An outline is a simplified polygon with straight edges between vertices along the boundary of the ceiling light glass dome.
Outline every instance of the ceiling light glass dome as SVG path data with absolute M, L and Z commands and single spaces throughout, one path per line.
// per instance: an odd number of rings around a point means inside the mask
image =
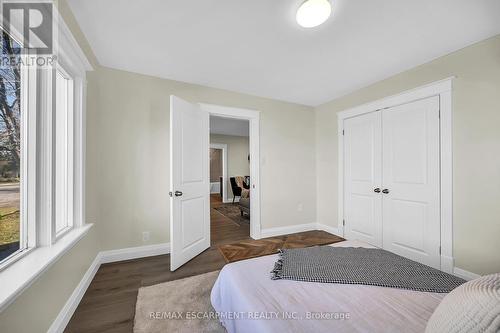
M 296 17 L 297 23 L 301 26 L 305 28 L 310 28 L 318 26 L 325 22 L 329 18 L 331 14 L 332 9 L 331 4 L 329 0 L 307 0 L 301 5 L 297 11 Z

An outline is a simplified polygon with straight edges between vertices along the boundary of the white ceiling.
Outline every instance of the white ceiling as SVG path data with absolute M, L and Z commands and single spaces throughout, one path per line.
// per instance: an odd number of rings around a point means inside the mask
M 325 24 L 313 29 L 300 28 L 295 21 L 295 12 L 303 0 L 149 0 L 134 1 L 113 0 L 67 0 L 101 64 L 109 67 L 161 77 L 314 106 L 328 101 L 481 40 L 500 33 L 500 0 L 333 0 L 333 15 Z
M 244 136 L 249 137 L 249 124 L 248 120 L 236 119 L 211 116 L 210 119 L 210 134 L 217 134 L 237 136 Z

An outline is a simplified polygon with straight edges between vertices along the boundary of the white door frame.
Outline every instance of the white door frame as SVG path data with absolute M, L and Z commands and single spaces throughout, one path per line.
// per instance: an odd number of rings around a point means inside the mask
M 227 202 L 227 144 L 214 143 L 210 143 L 210 148 L 217 149 L 221 149 L 222 151 L 222 189 L 221 189 L 223 194 L 222 196 L 222 200 L 224 203 Z
M 250 198 L 251 202 L 250 209 L 250 237 L 254 239 L 259 239 L 261 238 L 260 193 L 260 128 L 260 111 L 252 110 L 201 103 L 201 107 L 209 113 L 209 116 L 214 116 L 249 120 L 249 141 L 250 163 Z
M 440 102 L 440 201 L 441 208 L 440 215 L 441 233 L 440 237 L 441 247 L 440 261 L 441 270 L 451 274 L 453 273 L 454 264 L 453 251 L 453 205 L 452 201 L 453 187 L 452 146 L 452 81 L 455 77 L 450 77 L 445 79 L 410 90 L 337 113 L 338 121 L 338 212 L 339 230 L 344 234 L 344 158 L 344 139 L 343 135 L 345 119 L 372 112 L 396 106 L 418 100 L 434 96 L 439 96 Z

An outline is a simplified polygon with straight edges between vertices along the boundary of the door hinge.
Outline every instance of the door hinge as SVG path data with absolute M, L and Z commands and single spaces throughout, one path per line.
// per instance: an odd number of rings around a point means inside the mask
M 442 118 L 441 117 L 441 111 L 439 108 L 438 113 L 438 119 Z
M 342 131 L 342 135 L 345 135 L 345 131 L 343 129 Z
M 343 221 L 343 226 L 345 226 L 345 218 Z
M 439 255 L 441 255 L 441 246 L 439 246 Z

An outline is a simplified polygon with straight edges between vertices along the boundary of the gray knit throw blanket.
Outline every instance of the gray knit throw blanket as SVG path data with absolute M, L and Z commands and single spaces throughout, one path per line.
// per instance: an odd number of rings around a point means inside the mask
M 283 279 L 312 282 L 369 285 L 405 289 L 428 292 L 447 293 L 465 282 L 465 280 L 395 254 L 381 249 L 321 246 L 296 249 L 286 249 L 280 250 L 280 257 L 271 273 L 272 280 Z

